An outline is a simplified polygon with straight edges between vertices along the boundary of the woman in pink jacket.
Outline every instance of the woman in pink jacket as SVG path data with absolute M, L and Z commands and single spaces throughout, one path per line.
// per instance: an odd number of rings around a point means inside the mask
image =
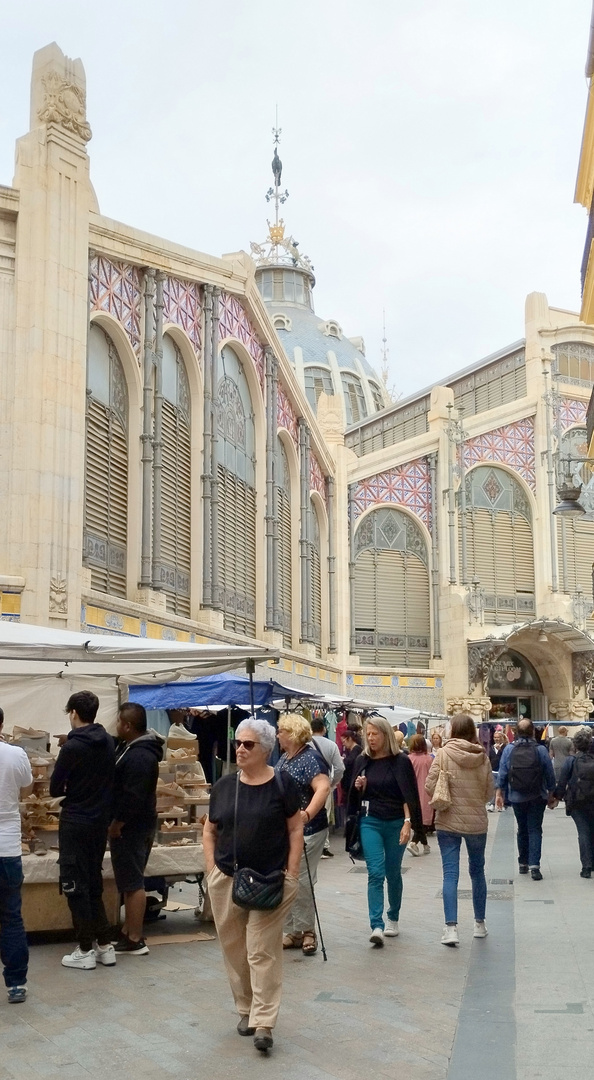
M 407 845 L 407 849 L 412 856 L 419 856 L 430 853 L 430 848 L 427 839 L 427 830 L 433 825 L 433 809 L 430 804 L 429 797 L 425 789 L 425 783 L 434 758 L 428 753 L 427 744 L 423 735 L 417 734 L 411 738 L 409 746 L 409 759 L 413 766 L 416 778 L 422 814 L 422 827 L 415 830 L 412 841 Z
M 485 850 L 488 827 L 486 805 L 495 791 L 489 758 L 478 742 L 474 720 L 468 714 L 458 714 L 451 721 L 451 736 L 443 748 L 437 751 L 426 781 L 426 792 L 433 796 L 441 768 L 447 773 L 451 800 L 449 806 L 436 810 L 436 828 L 443 869 L 443 902 L 446 926 L 441 940 L 444 945 L 455 947 L 459 942 L 457 922 L 457 892 L 461 844 L 463 839 L 467 848 L 474 914 L 474 937 L 483 938 L 487 935 L 485 920 L 487 889 L 485 874 Z

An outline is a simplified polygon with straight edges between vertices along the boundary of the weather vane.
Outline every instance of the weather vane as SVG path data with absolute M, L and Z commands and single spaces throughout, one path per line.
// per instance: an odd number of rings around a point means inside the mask
M 289 191 L 281 189 L 282 163 L 278 151 L 282 130 L 278 125 L 278 107 L 276 108 L 276 124 L 272 129 L 274 153 L 271 165 L 274 179 L 274 186 L 269 188 L 265 196 L 267 202 L 273 202 L 275 211 L 273 223 L 267 219 L 268 236 L 263 243 L 252 242 L 250 246 L 251 253 L 260 266 L 267 265 L 290 265 L 301 268 L 312 274 L 313 267 L 309 259 L 298 250 L 298 242 L 291 236 L 285 236 L 285 222 L 280 216 L 280 208 L 289 197 Z

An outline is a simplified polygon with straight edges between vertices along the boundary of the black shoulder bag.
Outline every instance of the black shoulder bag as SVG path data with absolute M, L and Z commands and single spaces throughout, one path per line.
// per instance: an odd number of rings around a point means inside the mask
M 233 844 L 233 858 L 234 866 L 232 890 L 232 902 L 245 910 L 273 910 L 279 906 L 283 897 L 285 875 L 283 870 L 275 871 L 269 874 L 263 874 L 249 868 L 238 868 L 237 857 L 237 820 L 240 773 L 238 770 L 235 795 Z M 280 777 L 275 770 L 275 779 L 284 797 L 284 791 Z
M 364 861 L 364 857 L 360 834 L 360 825 L 361 817 L 365 816 L 361 808 L 356 813 L 347 815 L 345 826 L 345 849 L 354 864 L 356 860 Z M 352 783 L 354 783 L 358 776 L 365 776 L 365 765 L 358 774 L 353 779 Z

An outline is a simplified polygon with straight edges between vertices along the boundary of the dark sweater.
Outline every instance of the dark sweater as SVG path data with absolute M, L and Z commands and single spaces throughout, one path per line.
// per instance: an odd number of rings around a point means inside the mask
M 131 742 L 119 744 L 117 748 L 113 800 L 112 818 L 132 828 L 153 828 L 156 821 L 156 789 L 158 778 L 158 764 L 163 756 L 163 743 L 154 733 L 148 732 Z
M 69 733 L 66 741 L 60 750 L 50 781 L 50 794 L 53 798 L 65 795 L 61 808 L 61 820 L 82 824 L 106 824 L 109 820 L 112 798 L 115 762 L 115 753 L 113 739 L 100 724 L 94 723 L 75 728 Z
M 389 796 L 403 806 L 408 805 L 413 831 L 422 828 L 422 817 L 415 772 L 412 764 L 408 756 L 401 752 L 396 755 L 383 759 L 371 759 L 363 753 L 359 755 L 354 763 L 347 807 L 347 814 L 353 814 L 360 810 L 362 800 L 366 799 L 366 794 L 359 791 L 355 788 L 355 780 L 367 767 L 370 761 L 378 760 L 389 765 L 388 778 Z

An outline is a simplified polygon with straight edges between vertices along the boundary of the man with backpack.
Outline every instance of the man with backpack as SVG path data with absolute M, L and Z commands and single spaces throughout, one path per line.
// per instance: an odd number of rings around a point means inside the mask
M 504 749 L 499 766 L 498 787 L 496 794 L 496 808 L 502 809 L 505 801 L 511 804 L 516 820 L 519 869 L 520 874 L 526 874 L 530 871 L 533 880 L 542 880 L 540 865 L 542 838 L 542 825 L 545 808 L 555 789 L 556 783 L 552 762 L 545 747 L 537 743 L 534 737 L 534 727 L 530 720 L 524 719 L 518 722 L 515 741 Z
M 594 861 L 594 754 L 592 750 L 592 731 L 587 728 L 581 728 L 574 734 L 573 743 L 576 756 L 569 756 L 565 761 L 554 794 L 554 805 L 561 799 L 565 799 L 566 813 L 573 818 L 577 829 L 580 858 L 582 866 L 580 877 L 591 878 Z

